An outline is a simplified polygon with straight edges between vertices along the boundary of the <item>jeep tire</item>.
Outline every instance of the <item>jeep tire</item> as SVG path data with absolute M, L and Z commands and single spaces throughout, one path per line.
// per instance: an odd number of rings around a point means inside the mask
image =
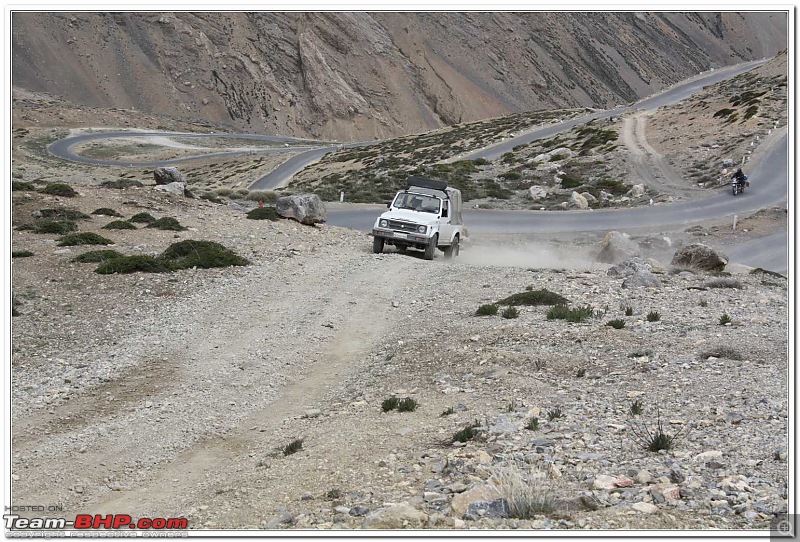
M 459 252 L 459 237 L 460 236 L 456 235 L 453 240 L 450 246 L 444 248 L 444 256 L 446 259 L 450 259 L 456 256 L 458 256 Z
M 425 249 L 424 258 L 427 260 L 433 260 L 434 258 L 435 251 L 437 247 L 438 241 L 438 234 L 435 234 L 428 244 Z
M 373 240 L 373 253 L 379 254 L 383 252 L 384 246 L 384 239 L 379 237 L 375 236 Z

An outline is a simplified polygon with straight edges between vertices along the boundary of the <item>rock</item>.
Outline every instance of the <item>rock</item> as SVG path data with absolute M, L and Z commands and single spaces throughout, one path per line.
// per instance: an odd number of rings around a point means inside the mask
M 653 235 L 637 240 L 637 244 L 644 249 L 651 249 L 666 250 L 672 247 L 673 243 L 669 237 L 656 235 Z
M 520 424 L 509 419 L 508 416 L 502 415 L 490 421 L 488 429 L 488 433 L 497 435 L 504 434 L 512 434 L 518 432 L 520 429 Z
M 154 176 L 156 185 L 167 185 L 173 183 L 182 183 L 186 186 L 186 180 L 176 167 L 158 167 L 154 169 Z
M 643 287 L 646 288 L 660 288 L 662 285 L 660 279 L 648 270 L 643 270 L 637 272 L 623 282 L 622 287 L 626 289 Z
M 306 418 L 315 418 L 319 417 L 322 413 L 322 411 L 318 409 L 310 409 L 305 411 L 304 416 Z
M 345 506 L 337 506 L 335 507 L 334 508 L 334 513 L 339 514 L 349 514 L 350 510 L 351 509 Z
M 644 470 L 641 470 L 636 474 L 635 478 L 637 482 L 644 485 L 649 483 L 652 479 L 652 477 L 648 471 Z
M 637 502 L 632 507 L 633 509 L 644 513 L 654 513 L 658 511 L 658 507 L 652 504 L 643 502 Z
M 733 167 L 735 163 L 734 160 L 727 158 L 722 160 L 722 165 L 727 168 L 729 167 Z
M 755 268 L 743 264 L 733 263 L 728 263 L 724 270 L 732 275 L 749 275 Z
M 276 210 L 279 215 L 285 218 L 291 218 L 305 224 L 310 225 L 327 221 L 327 212 L 321 199 L 316 194 L 298 194 L 300 195 L 284 196 L 277 199 L 276 206 Z
M 581 194 L 585 199 L 586 199 L 588 203 L 597 203 L 598 199 L 590 193 L 589 192 L 585 192 Z
M 182 196 L 186 195 L 186 182 L 173 182 L 171 183 L 158 185 L 152 188 L 156 189 L 154 190 L 164 191 L 178 195 Z
M 370 513 L 366 516 L 362 524 L 362 529 L 392 529 L 421 528 L 427 521 L 427 515 L 405 503 L 398 504 L 389 504 Z
M 601 190 L 600 193 L 600 199 L 603 201 L 612 201 L 614 198 L 613 194 L 603 190 Z
M 461 493 L 465 491 L 468 487 L 467 485 L 461 482 L 455 482 L 443 488 L 450 493 Z
M 581 209 L 588 209 L 589 205 L 587 199 L 582 195 L 575 191 L 573 191 L 568 203 L 571 207 L 575 207 Z
M 626 194 L 634 198 L 642 197 L 645 193 L 644 184 L 637 184 L 632 186 L 632 188 Z
M 480 484 L 454 496 L 451 503 L 452 515 L 458 518 L 463 517 L 471 503 L 479 501 L 493 501 L 502 497 L 495 488 L 486 484 Z
M 638 246 L 624 234 L 617 231 L 612 231 L 607 233 L 600 243 L 597 261 L 605 263 L 615 264 L 627 260 L 631 258 L 640 256 L 640 250 Z
M 680 489 L 677 485 L 671 484 L 660 483 L 650 487 L 650 492 L 654 502 L 661 503 L 667 501 L 680 499 Z
M 652 271 L 651 264 L 647 260 L 638 257 L 634 257 L 620 263 L 611 267 L 607 271 L 608 276 L 614 276 L 625 277 L 633 275 L 638 272 L 643 270 L 648 271 Z
M 361 517 L 366 515 L 370 511 L 366 506 L 357 505 L 349 509 L 349 515 L 356 517 Z
M 491 501 L 476 501 L 470 504 L 463 517 L 469 520 L 477 520 L 483 518 L 505 518 L 510 516 L 510 508 L 506 499 L 502 498 Z
M 535 201 L 543 199 L 547 197 L 548 191 L 544 187 L 538 186 L 531 186 L 528 191 L 530 199 Z
M 721 451 L 712 450 L 699 454 L 694 458 L 695 462 L 699 463 L 703 463 L 712 468 L 720 468 L 724 466 L 723 459 L 723 455 Z
M 675 266 L 685 266 L 706 271 L 722 271 L 728 263 L 729 260 L 727 256 L 707 245 L 700 243 L 694 243 L 681 248 L 674 255 L 671 263 Z
M 597 475 L 593 482 L 593 488 L 601 490 L 610 490 L 615 488 L 618 480 L 616 477 L 605 475 Z

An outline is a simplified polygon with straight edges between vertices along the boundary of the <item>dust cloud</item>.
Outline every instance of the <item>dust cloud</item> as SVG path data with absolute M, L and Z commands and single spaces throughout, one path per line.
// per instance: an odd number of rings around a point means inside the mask
M 497 242 L 488 243 L 482 242 L 469 246 L 461 251 L 458 258 L 459 263 L 467 265 L 484 266 L 533 268 L 587 270 L 595 270 L 606 269 L 608 265 L 596 261 L 591 247 L 583 247 L 564 243 L 544 242 L 507 243 Z

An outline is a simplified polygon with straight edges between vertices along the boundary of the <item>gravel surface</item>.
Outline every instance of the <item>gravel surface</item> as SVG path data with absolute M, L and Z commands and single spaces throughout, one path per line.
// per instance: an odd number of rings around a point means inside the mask
M 149 188 L 112 191 L 86 186 L 74 200 L 15 192 L 15 223 L 26 221 L 33 210 L 64 205 L 86 212 L 109 206 L 127 217 L 141 211 L 177 218 L 189 231 L 102 230 L 113 217 L 93 215 L 80 228 L 112 237 L 123 254 L 156 254 L 180 239 L 216 240 L 253 261 L 251 266 L 157 274 L 97 275 L 92 264 L 70 263 L 73 256 L 97 247 L 57 247 L 56 236 L 13 231 L 14 250 L 26 248 L 36 255 L 14 259 L 14 292 L 21 302 L 12 329 L 13 476 L 15 504 L 60 502 L 71 513 L 129 513 L 134 516 L 187 517 L 192 529 L 358 529 L 362 528 L 503 529 L 760 529 L 787 506 L 787 400 L 788 296 L 785 278 L 757 273 L 719 277 L 655 267 L 661 288 L 624 289 L 623 278 L 607 275 L 608 265 L 592 261 L 593 243 L 553 244 L 475 240 L 456 261 L 424 261 L 418 252 L 371 254 L 369 236 L 349 230 L 245 219 L 243 209 L 154 193 Z M 547 289 L 568 298 L 571 307 L 591 306 L 594 315 L 580 324 L 547 319 L 547 306 L 520 306 L 518 319 L 473 316 L 476 308 L 527 289 Z M 501 502 L 502 480 L 525 479 L 551 498 L 551 510 L 528 517 L 508 517 L 511 498 Z M 660 419 L 665 434 L 676 437 L 670 451 L 647 452 L 633 434 L 656 430 Z M 411 397 L 420 404 L 413 412 L 382 411 L 382 402 L 391 397 Z M 453 443 L 453 434 L 471 423 L 478 434 L 466 443 Z M 284 447 L 301 438 L 302 449 L 285 456 Z M 633 417 L 628 410 L 638 399 L 644 413 Z M 622 330 L 605 325 L 616 318 L 626 321 Z M 564 416 L 548 420 L 548 413 L 558 408 Z M 723 312 L 731 317 L 731 325 L 719 325 Z M 525 428 L 535 416 L 538 429 Z

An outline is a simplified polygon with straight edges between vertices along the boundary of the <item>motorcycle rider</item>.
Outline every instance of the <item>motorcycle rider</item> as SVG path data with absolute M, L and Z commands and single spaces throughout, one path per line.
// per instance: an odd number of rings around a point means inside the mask
M 749 182 L 747 182 L 748 177 L 744 174 L 741 168 L 738 168 L 736 172 L 731 177 L 732 181 L 745 186 L 749 186 Z

